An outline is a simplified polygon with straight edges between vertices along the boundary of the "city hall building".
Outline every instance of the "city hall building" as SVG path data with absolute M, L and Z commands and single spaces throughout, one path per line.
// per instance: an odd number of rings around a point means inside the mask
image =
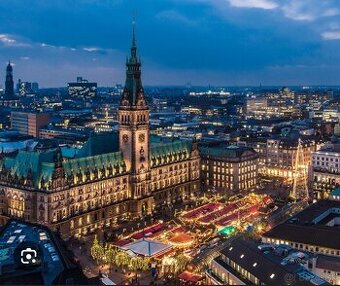
M 126 81 L 118 113 L 119 127 L 119 134 L 115 141 L 93 139 L 77 155 L 70 158 L 59 148 L 44 150 L 22 151 L 6 156 L 1 155 L 0 188 L 0 225 L 10 217 L 18 218 L 28 221 L 45 225 L 59 231 L 65 236 L 82 235 L 103 227 L 115 226 L 122 219 L 130 219 L 149 214 L 167 204 L 193 199 L 200 190 L 200 158 L 196 142 L 176 140 L 168 142 L 152 142 L 149 132 L 149 109 L 144 94 L 141 78 L 141 63 L 138 58 L 134 32 L 131 53 L 126 65 Z

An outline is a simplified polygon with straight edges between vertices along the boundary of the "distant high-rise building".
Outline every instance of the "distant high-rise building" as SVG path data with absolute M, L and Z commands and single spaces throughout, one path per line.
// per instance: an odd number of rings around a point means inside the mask
M 10 61 L 9 62 L 6 69 L 6 73 L 5 90 L 5 99 L 10 99 L 14 97 L 14 88 L 13 73 L 13 69 L 11 64 Z
M 31 95 L 36 93 L 39 89 L 39 87 L 38 83 L 34 82 L 25 82 L 20 80 L 22 79 L 19 79 L 17 85 L 17 91 L 20 97 L 21 96 L 26 96 L 31 94 Z
M 74 82 L 68 83 L 68 90 L 69 96 L 78 98 L 83 99 L 89 99 L 95 97 L 97 94 L 97 83 L 91 83 L 81 77 L 77 77 L 77 82 Z
M 29 135 L 35 137 L 39 137 L 39 129 L 44 126 L 48 125 L 50 120 L 50 115 L 47 113 L 42 113 L 24 112 L 20 112 L 14 111 L 16 112 L 11 112 L 11 128 L 18 131 L 20 134 Z
M 38 92 L 39 90 L 39 84 L 36 82 L 32 82 L 31 84 L 31 88 L 34 93 Z

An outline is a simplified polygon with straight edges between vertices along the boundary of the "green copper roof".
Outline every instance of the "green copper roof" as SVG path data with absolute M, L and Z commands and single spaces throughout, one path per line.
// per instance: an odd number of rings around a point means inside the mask
M 63 168 L 65 172 L 66 176 L 72 175 L 76 175 L 80 173 L 84 174 L 89 171 L 93 173 L 99 171 L 103 169 L 116 168 L 119 173 L 125 173 L 125 163 L 123 159 L 123 156 L 121 152 L 113 152 L 115 153 L 110 153 L 93 156 L 79 158 L 67 160 L 68 161 L 63 162 Z
M 89 137 L 88 141 L 79 149 L 71 147 L 61 147 L 61 150 L 63 157 L 72 159 L 73 158 L 79 158 L 83 157 L 94 156 L 102 154 L 117 152 L 119 149 L 119 138 L 117 132 L 101 134 Z
M 151 167 L 157 167 L 184 160 L 189 158 L 191 153 L 192 145 L 191 141 L 178 140 L 169 143 L 151 144 Z
M 200 153 L 203 155 L 220 156 L 218 157 L 224 158 L 228 158 L 233 159 L 240 158 L 243 154 L 251 152 L 253 153 L 255 152 L 251 149 L 246 147 L 242 147 L 231 145 L 233 146 L 223 147 L 204 147 L 200 148 Z
M 42 177 L 44 181 L 47 182 L 51 181 L 52 179 L 53 171 L 54 173 L 55 164 L 53 163 L 44 162 L 43 164 L 42 162 L 42 166 L 40 175 L 37 179 L 34 185 L 38 188 L 39 184 L 39 182 L 41 182 Z
M 39 189 L 41 181 L 44 181 L 45 188 L 51 180 L 55 169 L 55 160 L 57 149 L 44 152 L 30 151 L 19 151 L 16 155 L 9 157 L 5 157 L 3 161 L 2 167 L 10 173 L 13 178 L 18 177 L 18 179 L 24 178 L 28 178 L 31 172 L 34 188 Z M 78 176 L 81 174 L 84 179 L 87 174 L 97 174 L 98 179 L 100 172 L 105 171 L 106 175 L 110 171 L 113 176 L 123 174 L 126 172 L 126 168 L 122 153 L 120 152 L 113 152 L 104 154 L 71 159 L 67 159 L 62 162 L 62 166 L 65 173 L 66 178 L 69 176 Z
M 18 179 L 22 177 L 27 178 L 30 172 L 32 173 L 34 186 L 38 186 L 41 177 L 51 178 L 51 166 L 53 167 L 52 171 L 53 173 L 54 166 L 53 159 L 54 161 L 55 150 L 51 150 L 46 152 L 34 152 L 22 151 L 18 152 L 15 157 L 8 157 L 4 158 L 3 167 L 8 170 L 9 170 L 12 176 L 18 176 Z

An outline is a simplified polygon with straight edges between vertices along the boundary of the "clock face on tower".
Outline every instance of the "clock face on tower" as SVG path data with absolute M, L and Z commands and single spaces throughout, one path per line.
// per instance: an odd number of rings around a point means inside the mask
M 129 138 L 130 137 L 126 134 L 124 134 L 123 137 L 123 142 L 126 143 L 128 142 Z
M 143 143 L 145 140 L 145 135 L 144 134 L 140 134 L 138 138 L 140 143 Z

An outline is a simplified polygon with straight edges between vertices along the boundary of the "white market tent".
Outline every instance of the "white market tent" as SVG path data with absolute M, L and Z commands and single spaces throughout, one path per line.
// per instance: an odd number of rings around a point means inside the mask
M 141 238 L 143 239 L 140 239 L 125 245 L 121 247 L 122 249 L 127 251 L 131 251 L 136 254 L 139 255 L 146 257 L 155 257 L 163 254 L 167 252 L 172 249 L 172 245 L 163 243 L 149 239 Z

